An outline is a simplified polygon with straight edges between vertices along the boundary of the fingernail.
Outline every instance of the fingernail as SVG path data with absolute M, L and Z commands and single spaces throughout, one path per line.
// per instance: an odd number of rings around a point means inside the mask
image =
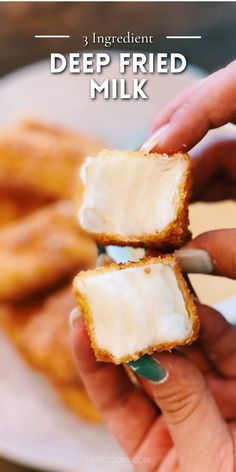
M 142 151 L 147 152 L 151 152 L 160 142 L 164 135 L 168 130 L 170 126 L 170 124 L 168 123 L 159 128 L 151 135 L 150 139 L 149 139 L 144 143 L 140 149 Z
M 136 374 L 151 381 L 156 382 L 160 382 L 167 378 L 167 373 L 163 366 L 158 362 L 155 358 L 148 355 L 145 355 L 135 361 L 131 361 L 127 364 L 130 369 Z
M 81 315 L 81 314 L 80 310 L 76 307 L 72 309 L 69 316 L 69 324 L 72 329 L 74 325 L 74 324 L 77 318 L 78 319 Z
M 185 247 L 175 252 L 177 258 L 180 263 L 183 272 L 190 273 L 196 273 L 209 274 L 213 273 L 214 267 L 210 256 L 207 251 L 201 249 L 189 248 Z

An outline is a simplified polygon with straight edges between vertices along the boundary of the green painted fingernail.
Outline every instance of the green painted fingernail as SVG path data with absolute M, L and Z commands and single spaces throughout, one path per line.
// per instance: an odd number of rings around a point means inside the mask
M 159 382 L 163 380 L 167 375 L 167 373 L 163 366 L 154 358 L 148 355 L 145 355 L 140 358 L 139 359 L 134 361 L 130 361 L 127 365 L 132 371 L 138 375 L 147 379 L 155 382 Z

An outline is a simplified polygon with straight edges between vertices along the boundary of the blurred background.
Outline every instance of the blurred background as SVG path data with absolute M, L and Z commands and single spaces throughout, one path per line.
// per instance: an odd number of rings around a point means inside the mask
M 2 76 L 22 66 L 47 57 L 51 51 L 77 51 L 81 49 L 81 34 L 91 34 L 94 30 L 97 34 L 114 35 L 125 34 L 128 30 L 138 34 L 156 35 L 156 41 L 154 45 L 144 45 L 145 50 L 171 51 L 174 45 L 169 41 L 165 39 L 165 35 L 203 35 L 203 41 L 198 42 L 197 47 L 190 41 L 178 40 L 178 50 L 187 56 L 190 62 L 211 72 L 230 62 L 234 57 L 235 53 L 236 31 L 235 27 L 236 7 L 235 2 L 125 2 L 91 2 L 87 3 L 75 2 L 10 2 L 0 3 L 0 75 Z M 34 34 L 70 34 L 72 38 L 65 40 L 33 40 Z M 140 51 L 140 45 L 136 46 Z
M 174 43 L 176 51 L 183 53 L 190 63 L 210 73 L 231 62 L 235 57 L 236 31 L 235 25 L 236 11 L 236 2 L 130 2 L 35 2 L 5 2 L 0 4 L 0 74 L 1 78 L 21 67 L 49 57 L 51 52 L 67 52 L 82 50 L 81 35 L 89 35 L 94 32 L 105 35 L 123 35 L 128 31 L 141 35 L 155 35 L 155 41 L 153 45 L 122 45 L 122 49 L 133 49 L 149 51 L 173 52 L 173 41 L 165 39 L 165 35 L 202 35 L 202 40 L 197 42 L 180 40 Z M 200 206 L 194 209 L 196 217 L 200 223 L 193 229 L 197 232 L 203 231 L 209 218 L 209 212 Z M 22 472 L 30 469 L 14 464 L 2 459 L 0 463 L 0 472 Z M 38 40 L 34 38 L 34 34 L 69 34 L 71 39 L 46 39 Z M 211 211 L 213 224 L 217 228 L 217 219 L 220 211 L 216 207 Z M 225 215 L 225 226 L 231 226 L 231 208 L 230 212 L 222 207 Z M 210 280 L 212 292 L 218 292 L 221 298 L 221 281 L 216 291 L 214 282 Z M 233 287 L 230 281 L 225 292 L 229 295 L 233 293 Z M 114 50 L 117 46 L 113 46 L 106 51 Z M 226 296 L 223 288 L 222 296 Z M 101 45 L 96 47 L 105 48 Z

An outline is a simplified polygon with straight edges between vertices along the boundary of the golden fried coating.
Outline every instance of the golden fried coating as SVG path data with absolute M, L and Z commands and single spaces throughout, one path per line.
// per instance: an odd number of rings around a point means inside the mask
M 23 217 L 31 213 L 45 204 L 45 200 L 35 196 L 34 198 L 29 198 L 22 195 L 17 195 L 19 196 L 9 194 L 6 192 L 0 192 L 0 227 L 5 226 L 12 222 L 18 220 Z
M 168 252 L 182 246 L 191 237 L 188 228 L 188 204 L 190 177 L 190 159 L 187 154 L 177 153 L 170 157 L 165 154 L 150 153 L 129 151 L 112 151 L 104 150 L 95 157 L 87 156 L 78 174 L 76 199 L 78 211 L 78 219 L 82 228 L 98 242 L 103 245 L 112 245 L 155 248 L 163 252 Z
M 118 364 L 134 360 L 145 354 L 151 354 L 165 350 L 171 350 L 177 346 L 190 344 L 197 338 L 199 330 L 199 320 L 194 302 L 176 258 L 170 255 L 148 258 L 137 261 L 123 264 L 114 264 L 79 273 L 74 280 L 73 285 L 74 293 L 86 324 L 91 341 L 97 360 Z
M 70 343 L 70 330 L 68 320 L 69 314 L 74 305 L 74 298 L 71 292 L 71 287 L 68 286 L 64 288 L 36 301 L 24 303 L 6 304 L 0 305 L 0 327 L 5 332 L 16 347 L 30 365 L 48 377 L 65 403 L 76 413 L 87 419 L 94 421 L 98 421 L 98 414 L 88 398 L 78 374 L 73 360 Z
M 94 267 L 96 262 L 97 250 L 95 243 L 84 233 L 80 229 L 75 219 L 72 204 L 68 202 L 61 202 L 48 205 L 36 211 L 32 214 L 11 225 L 0 230 L 0 301 L 9 301 L 20 300 L 33 295 L 47 291 L 61 284 L 75 274 L 79 270 Z
M 0 130 L 0 188 L 17 195 L 22 194 L 37 195 L 50 201 L 60 199 L 68 198 L 73 194 L 74 182 L 78 168 L 87 154 L 96 153 L 101 149 L 102 145 L 97 139 L 82 136 L 76 133 L 67 132 L 45 124 L 32 121 L 25 121 L 9 128 Z

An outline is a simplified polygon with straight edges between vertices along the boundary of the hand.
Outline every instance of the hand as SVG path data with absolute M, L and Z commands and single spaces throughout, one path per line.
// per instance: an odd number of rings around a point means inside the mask
M 210 129 L 215 128 L 230 122 L 236 124 L 236 60 L 227 67 L 199 81 L 192 87 L 179 96 L 159 113 L 154 120 L 150 132 L 151 140 L 145 143 L 148 150 L 171 153 L 178 151 L 188 151 L 201 141 Z M 215 137 L 205 146 L 204 141 L 189 153 L 193 156 L 193 174 L 192 201 L 200 200 L 209 201 L 220 200 L 228 198 L 236 198 L 236 136 L 229 138 Z
M 234 472 L 236 441 L 236 329 L 231 325 L 216 311 L 209 307 L 198 304 L 198 310 L 201 326 L 199 341 L 190 347 L 182 348 L 172 354 L 164 353 L 155 356 L 156 361 L 152 360 L 152 376 L 156 377 L 156 382 L 147 380 L 150 374 L 150 365 L 143 365 L 142 359 L 138 361 L 140 389 L 133 385 L 123 367 L 96 362 L 89 339 L 81 318 L 76 320 L 73 331 L 73 343 L 77 365 L 88 392 L 107 426 L 111 430 L 133 462 L 135 470 L 146 472 L 190 472 L 210 471 L 215 472 Z M 231 272 L 231 277 L 236 277 L 236 264 L 231 264 L 230 268 L 224 263 L 225 255 L 218 246 L 217 237 L 209 239 L 208 246 L 221 275 L 226 275 L 224 271 Z
M 171 153 L 179 151 L 187 151 L 200 142 L 210 129 L 217 128 L 227 123 L 236 123 L 236 59 L 225 68 L 199 81 L 175 99 L 157 115 L 150 129 L 150 136 L 156 137 L 157 143 L 154 149 L 160 152 L 164 152 Z
M 177 353 L 162 353 L 155 357 L 161 363 L 156 365 L 157 377 L 163 379 L 158 382 L 152 382 L 139 377 L 143 389 L 138 388 L 132 384 L 122 365 L 118 367 L 112 364 L 96 362 L 86 331 L 81 318 L 76 319 L 73 330 L 73 343 L 77 365 L 90 397 L 98 409 L 105 423 L 118 440 L 133 463 L 136 470 L 146 472 L 154 471 L 163 472 L 206 472 L 233 472 L 234 468 L 236 441 L 236 329 L 227 323 L 223 317 L 213 309 L 200 305 L 199 312 L 201 323 L 201 331 L 198 343 Z M 148 378 L 148 371 L 141 373 Z
M 217 312 L 211 308 L 199 304 L 198 309 L 201 325 L 199 341 L 190 347 L 182 348 L 177 352 L 170 354 L 162 353 L 154 357 L 158 362 L 152 361 L 152 375 L 156 375 L 156 382 L 145 380 L 150 374 L 150 367 L 144 365 L 142 359 L 138 361 L 140 389 L 133 385 L 123 367 L 96 362 L 82 319 L 76 321 L 73 332 L 73 343 L 77 365 L 88 392 L 108 427 L 113 433 L 133 462 L 136 470 L 146 472 L 156 471 L 163 472 L 198 472 L 202 471 L 221 472 L 230 472 L 234 470 L 236 443 L 236 329 L 232 326 Z M 191 243 L 208 249 L 213 259 L 213 265 L 218 273 L 236 278 L 236 266 L 233 251 L 234 230 L 225 230 L 225 236 L 229 249 L 226 253 L 221 250 L 223 231 L 204 234 Z
M 225 68 L 199 81 L 192 87 L 179 96 L 159 113 L 154 121 L 150 132 L 151 138 L 149 143 L 155 143 L 153 150 L 159 152 L 189 151 L 192 158 L 192 190 L 191 201 L 213 201 L 227 199 L 236 199 L 236 132 L 234 137 L 214 137 L 205 143 L 203 139 L 210 129 L 216 128 L 229 122 L 236 123 L 236 60 Z M 214 274 L 223 275 L 227 277 L 236 278 L 236 229 L 222 229 L 224 230 L 211 231 L 200 235 L 189 243 L 187 247 L 202 249 L 208 252 L 213 262 L 212 267 Z M 236 224 L 236 212 L 235 217 L 232 226 Z
M 149 373 L 148 368 L 139 361 L 138 366 L 140 389 L 133 385 L 123 367 L 117 367 L 111 364 L 97 363 L 92 352 L 87 334 L 81 318 L 75 322 L 73 333 L 73 342 L 77 364 L 89 394 L 100 412 L 105 422 L 133 461 L 137 471 L 182 472 L 226 472 L 235 470 L 236 430 L 236 330 L 217 312 L 211 308 L 199 304 L 198 308 L 201 325 L 200 337 L 197 343 L 173 353 L 160 353 L 152 362 L 152 368 L 156 373 L 156 382 L 147 380 Z M 204 137 L 209 129 L 217 127 L 229 122 L 236 123 L 236 61 L 226 68 L 199 82 L 160 113 L 154 122 L 152 133 L 157 129 L 153 136 L 158 142 L 155 147 L 155 151 L 171 153 L 180 150 L 188 151 Z M 215 200 L 236 197 L 236 139 L 212 141 L 207 147 L 197 147 L 192 151 L 193 161 L 193 174 L 192 201 L 200 200 Z M 205 250 L 213 273 L 227 277 L 236 278 L 236 229 L 229 229 L 204 233 L 190 242 L 187 246 Z

